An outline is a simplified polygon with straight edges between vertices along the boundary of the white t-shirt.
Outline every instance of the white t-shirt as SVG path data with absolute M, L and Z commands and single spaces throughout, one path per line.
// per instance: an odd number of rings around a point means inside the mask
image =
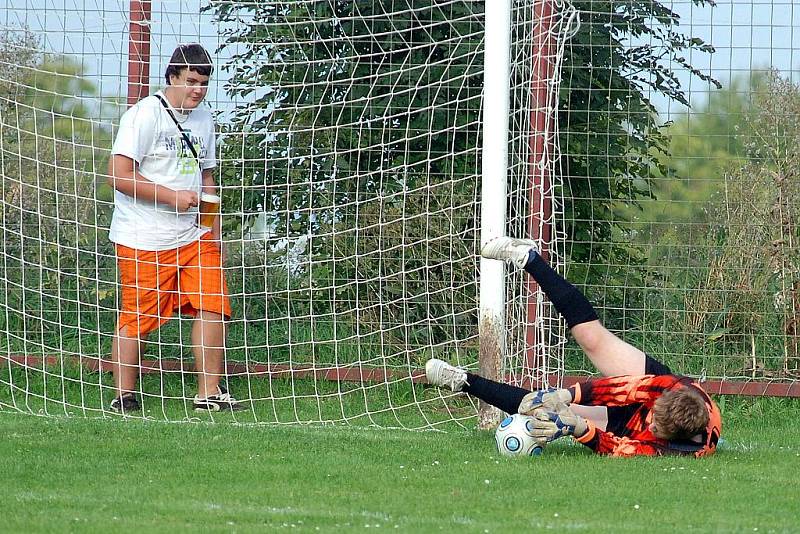
M 111 152 L 136 160 L 141 175 L 158 184 L 173 190 L 190 190 L 200 193 L 202 189 L 202 173 L 195 158 L 177 127 L 155 95 L 141 100 L 123 114 Z M 207 231 L 197 226 L 197 207 L 181 214 L 166 204 L 137 199 L 115 190 L 115 204 L 109 237 L 112 242 L 140 250 L 163 250 L 176 248 L 198 240 Z M 216 146 L 213 117 L 208 109 L 196 108 L 188 114 L 182 114 L 173 109 L 173 113 L 190 139 L 198 154 L 203 170 L 216 167 Z

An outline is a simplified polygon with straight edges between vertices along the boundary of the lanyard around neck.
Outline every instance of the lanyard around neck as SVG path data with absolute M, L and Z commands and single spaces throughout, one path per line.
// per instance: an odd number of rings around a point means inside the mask
M 168 114 L 175 124 L 186 142 L 189 148 L 196 160 L 199 168 L 202 170 L 199 156 L 186 131 L 185 131 L 177 120 L 170 107 L 167 103 L 165 99 L 159 94 L 155 94 Z

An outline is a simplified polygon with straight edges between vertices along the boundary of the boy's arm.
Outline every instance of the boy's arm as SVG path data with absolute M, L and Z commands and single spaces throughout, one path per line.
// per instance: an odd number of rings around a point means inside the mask
M 196 192 L 184 190 L 176 191 L 155 183 L 143 176 L 138 170 L 138 165 L 132 158 L 119 154 L 112 154 L 109 161 L 108 176 L 108 184 L 116 190 L 133 198 L 167 205 L 176 208 L 178 212 L 185 212 L 190 208 L 198 205 L 198 196 Z
M 643 441 L 624 437 L 620 437 L 610 432 L 597 429 L 589 420 L 589 428 L 587 432 L 579 437 L 575 437 L 575 440 L 585 445 L 594 451 L 599 454 L 621 457 L 642 456 L 659 456 L 665 453 L 665 448 L 658 442 Z
M 644 441 L 623 437 L 619 437 L 610 432 L 597 429 L 593 422 L 577 415 L 568 408 L 564 409 L 560 413 L 548 412 L 544 408 L 534 409 L 531 433 L 533 437 L 548 443 L 562 437 L 569 435 L 599 454 L 618 456 L 654 456 L 663 454 L 667 442 L 661 443 L 657 441 Z
M 598 406 L 622 406 L 636 403 L 640 403 L 651 408 L 655 401 L 665 391 L 691 383 L 691 378 L 673 375 L 642 375 L 640 376 L 627 376 L 607 377 L 592 379 L 576 384 L 570 388 L 573 394 L 573 402 L 578 404 Z

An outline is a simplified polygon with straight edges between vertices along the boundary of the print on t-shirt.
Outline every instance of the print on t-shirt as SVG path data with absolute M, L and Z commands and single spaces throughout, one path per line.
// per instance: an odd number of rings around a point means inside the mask
M 178 173 L 182 175 L 191 175 L 197 171 L 198 162 L 188 145 L 184 135 L 179 133 L 176 135 L 168 136 L 163 140 L 165 149 L 170 152 L 177 152 L 178 161 L 177 166 Z M 205 159 L 206 155 L 206 151 L 205 140 L 200 136 L 193 136 L 190 129 L 184 129 L 200 159 Z

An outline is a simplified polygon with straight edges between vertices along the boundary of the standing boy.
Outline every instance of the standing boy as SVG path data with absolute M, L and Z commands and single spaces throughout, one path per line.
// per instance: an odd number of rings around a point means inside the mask
M 109 169 L 109 183 L 115 190 L 115 204 L 109 239 L 116 244 L 121 290 L 121 307 L 112 348 L 112 359 L 116 396 L 110 406 L 113 411 L 126 412 L 141 409 L 135 391 L 143 343 L 149 334 L 177 312 L 195 317 L 191 337 L 198 376 L 198 389 L 193 405 L 196 411 L 236 410 L 243 408 L 219 383 L 223 373 L 225 334 L 224 321 L 231 313 L 222 264 L 219 217 L 209 230 L 198 225 L 198 210 L 201 194 L 217 194 L 213 173 L 216 166 L 214 122 L 210 111 L 199 106 L 206 96 L 213 65 L 208 52 L 199 44 L 179 45 L 173 53 L 165 73 L 167 85 L 164 90 L 143 99 L 124 113 L 113 146 Z

